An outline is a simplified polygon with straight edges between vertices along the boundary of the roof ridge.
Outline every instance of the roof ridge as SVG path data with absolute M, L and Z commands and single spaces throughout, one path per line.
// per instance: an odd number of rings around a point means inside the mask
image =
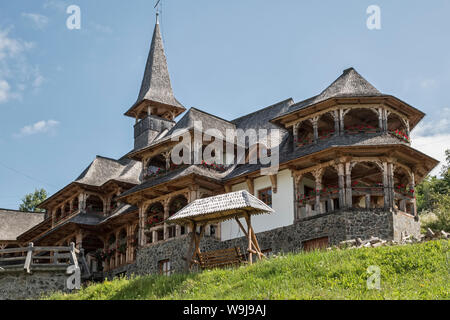
M 248 117 L 257 113 L 268 109 L 291 100 L 294 101 L 292 98 L 292 97 L 286 99 L 273 104 L 254 111 L 245 115 L 239 117 L 232 120 L 230 121 L 233 123 L 236 121 L 246 117 Z
M 232 122 L 223 118 L 217 116 L 210 113 L 194 107 L 191 107 L 188 111 L 188 112 L 192 110 L 194 110 L 205 114 L 215 118 L 222 121 L 232 124 L 233 124 Z
M 45 214 L 45 212 L 29 211 L 25 211 L 13 209 L 0 208 L 0 213 L 18 213 L 35 214 Z

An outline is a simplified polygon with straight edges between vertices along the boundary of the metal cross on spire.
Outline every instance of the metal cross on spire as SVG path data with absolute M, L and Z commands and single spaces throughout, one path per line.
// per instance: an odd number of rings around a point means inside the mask
M 156 8 L 156 23 L 159 23 L 159 15 L 161 10 L 162 4 L 161 0 L 158 0 L 155 5 L 154 8 Z

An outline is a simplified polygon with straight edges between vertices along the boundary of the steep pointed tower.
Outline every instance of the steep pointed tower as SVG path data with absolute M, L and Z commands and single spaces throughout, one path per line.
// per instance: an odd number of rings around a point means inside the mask
M 148 145 L 164 130 L 173 127 L 175 118 L 186 110 L 178 100 L 174 97 L 167 65 L 159 23 L 157 14 L 156 22 L 151 45 L 138 98 L 135 103 L 124 115 L 136 118 L 136 123 L 134 129 L 134 136 L 135 140 L 134 147 L 135 151 Z

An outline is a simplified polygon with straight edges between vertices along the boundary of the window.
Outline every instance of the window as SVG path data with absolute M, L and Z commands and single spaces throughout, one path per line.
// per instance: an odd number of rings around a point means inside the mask
M 186 229 L 185 226 L 181 226 L 180 230 L 180 234 L 183 235 L 186 233 Z
M 158 231 L 157 229 L 157 241 L 160 241 L 164 240 L 164 231 L 163 229 L 159 229 Z
M 168 260 L 162 260 L 158 262 L 159 273 L 162 275 L 164 275 L 169 276 L 171 273 L 171 267 L 170 260 L 166 259 Z
M 258 191 L 258 198 L 263 201 L 263 202 L 269 206 L 272 206 L 272 190 L 270 186 L 269 188 L 263 189 Z
M 168 236 L 169 238 L 173 238 L 176 237 L 176 226 L 171 226 L 169 227 L 168 228 Z

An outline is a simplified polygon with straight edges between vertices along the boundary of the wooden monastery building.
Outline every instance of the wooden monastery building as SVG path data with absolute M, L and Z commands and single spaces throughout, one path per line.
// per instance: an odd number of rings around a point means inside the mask
M 124 115 L 135 119 L 133 149 L 118 160 L 99 156 L 74 180 L 40 204 L 46 215 L 30 214 L 27 222 L 19 212 L 0 212 L 0 218 L 7 216 L 11 229 L 7 239 L 0 239 L 2 247 L 27 246 L 31 241 L 36 246 L 66 246 L 71 242 L 84 249 L 91 272 L 112 275 L 122 273 L 169 273 L 183 270 L 186 252 L 193 226 L 168 223 L 168 219 L 197 199 L 243 190 L 261 200 L 273 209 L 273 214 L 254 216 L 253 225 L 263 253 L 305 250 L 331 245 L 354 237 L 367 238 L 374 236 L 397 240 L 406 233 L 415 235 L 421 231 L 413 188 L 438 164 L 436 160 L 411 147 L 410 133 L 425 114 L 394 96 L 380 92 L 352 68 L 348 69 L 318 95 L 299 102 L 288 99 L 233 120 L 225 120 L 196 108 L 186 109 L 173 94 L 159 25 L 157 21 L 138 99 Z M 226 129 L 279 129 L 281 133 L 279 144 L 279 171 L 270 175 L 261 174 L 261 165 L 252 163 L 214 165 L 210 163 L 176 165 L 171 162 L 171 151 L 178 142 L 172 139 L 181 130 L 192 132 L 198 120 L 205 130 L 213 128 L 225 133 Z M 247 252 L 244 234 L 236 221 L 229 220 L 202 226 L 205 238 L 201 245 L 202 250 L 217 250 L 236 246 Z M 247 159 L 253 149 L 246 148 Z

